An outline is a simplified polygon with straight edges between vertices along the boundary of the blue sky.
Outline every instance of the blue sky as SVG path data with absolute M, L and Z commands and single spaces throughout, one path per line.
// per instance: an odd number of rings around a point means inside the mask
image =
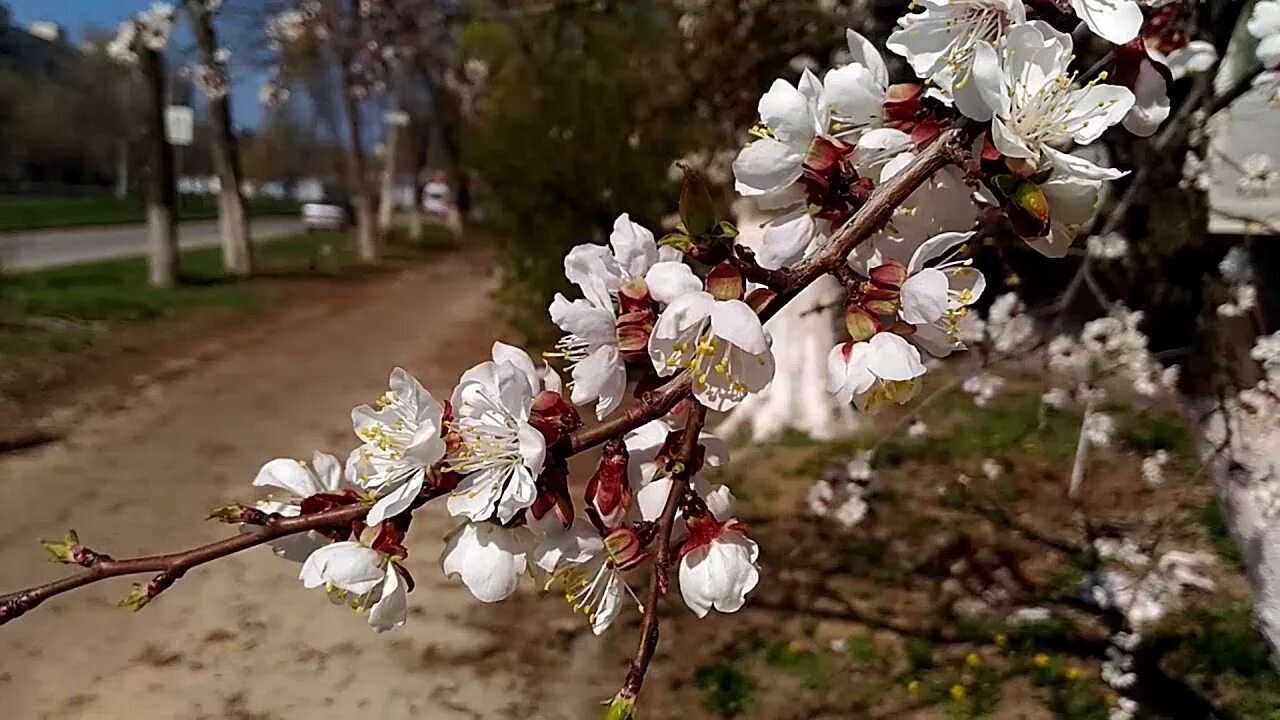
M 0 0 L 11 8 L 14 25 L 25 26 L 36 20 L 51 20 L 63 25 L 73 43 L 78 42 L 87 29 L 110 29 L 129 16 L 150 6 L 153 0 Z M 236 67 L 233 56 L 232 73 L 232 105 L 235 116 L 234 121 L 238 126 L 252 126 L 257 124 L 261 114 L 257 93 L 262 81 L 260 76 Z M 191 41 L 185 25 L 179 31 L 177 42 L 187 47 Z

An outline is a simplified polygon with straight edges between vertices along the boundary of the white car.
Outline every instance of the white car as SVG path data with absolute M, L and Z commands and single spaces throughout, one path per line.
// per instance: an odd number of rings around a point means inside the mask
M 426 184 L 424 189 L 423 210 L 441 220 L 448 218 L 452 210 L 451 193 L 448 185 L 438 181 L 433 181 Z
M 341 230 L 349 226 L 351 216 L 345 203 L 326 201 L 306 203 L 301 206 L 301 216 L 304 228 L 308 231 L 319 230 Z

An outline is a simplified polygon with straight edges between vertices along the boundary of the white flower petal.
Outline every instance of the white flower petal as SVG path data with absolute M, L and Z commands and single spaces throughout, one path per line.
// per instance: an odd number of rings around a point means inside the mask
M 268 462 L 260 469 L 252 484 L 261 487 L 274 487 L 284 490 L 297 498 L 302 499 L 327 490 L 312 471 L 299 461 L 286 458 L 278 458 Z
M 514 592 L 527 567 L 526 561 L 528 530 L 523 528 L 507 529 L 492 523 L 463 523 L 448 535 L 441 557 L 442 572 L 448 577 L 458 577 L 479 601 L 488 603 L 504 600 Z
M 302 565 L 300 578 L 307 589 L 331 584 L 345 591 L 359 595 L 369 592 L 379 585 L 385 577 L 385 572 L 380 566 L 382 558 L 377 551 L 355 542 L 346 541 L 329 544 L 313 552 Z
M 711 309 L 711 328 L 714 335 L 724 339 L 752 355 L 760 355 L 769 349 L 769 343 L 758 315 L 746 303 L 739 300 L 717 301 Z
M 660 304 L 669 305 L 677 298 L 687 293 L 702 291 L 702 283 L 687 264 L 677 261 L 656 262 L 649 270 L 644 277 L 652 298 Z
M 616 262 L 628 276 L 634 278 L 641 278 L 658 259 L 658 249 L 652 232 L 639 224 L 632 221 L 627 213 L 623 213 L 615 220 L 610 238 L 610 242 Z
M 800 178 L 802 171 L 803 155 L 786 144 L 771 138 L 761 138 L 747 145 L 738 155 L 733 164 L 736 191 L 746 197 L 758 196 L 784 189 Z
M 1116 45 L 1122 45 L 1136 38 L 1143 22 L 1143 14 L 1136 0 L 1072 0 L 1072 7 L 1076 14 L 1089 28 L 1093 33 Z

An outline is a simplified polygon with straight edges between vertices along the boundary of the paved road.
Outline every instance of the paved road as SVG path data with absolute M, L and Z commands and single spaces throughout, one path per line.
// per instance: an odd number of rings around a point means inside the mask
M 0 234 L 0 269 L 7 271 L 28 270 L 69 265 L 89 261 L 142 255 L 146 253 L 146 231 L 143 225 L 59 229 L 12 234 Z M 218 240 L 216 221 L 195 221 L 182 223 L 179 230 L 179 241 L 182 248 L 216 247 Z M 252 222 L 252 232 L 257 240 L 299 232 L 302 228 L 300 220 L 294 217 L 259 218 Z

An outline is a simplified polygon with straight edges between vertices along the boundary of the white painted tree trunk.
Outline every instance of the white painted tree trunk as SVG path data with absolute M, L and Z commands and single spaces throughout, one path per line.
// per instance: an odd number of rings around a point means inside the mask
M 150 284 L 155 287 L 167 288 L 176 286 L 177 258 L 177 239 L 175 223 L 172 211 L 161 202 L 149 202 L 146 210 L 149 257 L 148 267 Z
M 1213 481 L 1216 496 L 1227 527 L 1243 559 L 1253 595 L 1256 626 L 1271 647 L 1274 658 L 1280 659 L 1280 518 L 1267 517 L 1267 508 L 1257 493 L 1260 476 L 1280 477 L 1280 427 L 1268 426 L 1255 415 L 1234 407 L 1222 408 L 1215 400 L 1202 399 L 1187 403 L 1187 411 L 1196 430 L 1199 450 Z
M 753 441 L 768 440 L 787 428 L 801 431 L 816 439 L 829 439 L 852 432 L 858 425 L 852 408 L 839 402 L 826 388 L 827 357 L 832 347 L 845 338 L 838 336 L 838 310 L 829 307 L 841 298 L 841 289 L 837 281 L 829 276 L 821 278 L 803 291 L 765 324 L 772 336 L 776 367 L 775 379 L 765 391 L 750 396 L 729 414 L 717 430 L 724 438 L 745 430 Z M 741 243 L 757 249 L 763 240 L 762 217 L 749 203 L 740 203 L 736 208 Z

